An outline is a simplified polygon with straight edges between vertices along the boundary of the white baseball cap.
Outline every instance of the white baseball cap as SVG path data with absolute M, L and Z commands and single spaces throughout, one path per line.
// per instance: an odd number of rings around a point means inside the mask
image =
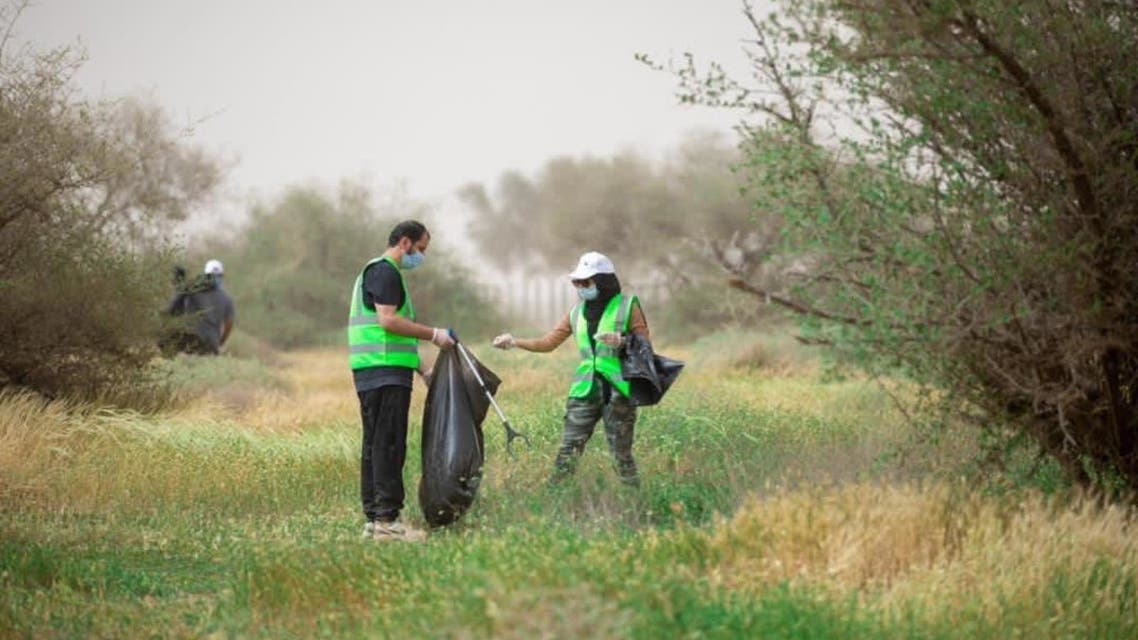
M 223 264 L 219 260 L 211 259 L 205 264 L 204 271 L 205 274 L 224 274 Z
M 587 252 L 580 257 L 576 267 L 572 272 L 568 274 L 571 280 L 582 280 L 590 278 L 597 274 L 615 274 L 615 269 L 611 260 L 604 255 L 598 252 Z

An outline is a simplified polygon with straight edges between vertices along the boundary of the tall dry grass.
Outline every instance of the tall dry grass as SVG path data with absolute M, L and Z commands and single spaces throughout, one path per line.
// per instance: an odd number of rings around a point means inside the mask
M 115 487 L 124 487 L 127 492 L 136 491 L 134 483 L 143 484 L 143 491 L 160 491 L 162 483 L 146 485 L 130 474 L 131 466 L 152 467 L 152 461 L 146 455 L 161 444 L 165 425 L 155 423 L 155 417 L 133 411 L 64 400 L 49 401 L 30 393 L 0 393 L 0 500 L 5 507 L 42 508 L 52 510 L 87 509 L 96 508 Z
M 326 349 L 276 354 L 271 370 L 282 383 L 278 385 L 250 385 L 230 384 L 207 388 L 194 402 L 188 403 L 178 415 L 179 419 L 190 421 L 229 421 L 243 429 L 264 433 L 289 434 L 311 429 L 357 422 L 359 409 L 343 350 Z
M 57 460 L 65 459 L 72 454 L 71 447 L 83 419 L 75 413 L 75 407 L 61 401 L 49 402 L 30 392 L 0 393 L 0 504 L 10 504 L 18 500 L 29 500 L 44 492 L 47 476 L 40 471 Z
M 863 483 L 834 488 L 781 492 L 751 501 L 708 534 L 717 559 L 707 569 L 714 583 L 727 589 L 759 592 L 781 583 L 819 587 L 837 599 L 854 594 L 865 606 L 898 617 L 914 615 L 930 624 L 944 625 L 954 620 L 978 616 L 995 627 L 1026 628 L 1045 626 L 1061 635 L 1095 627 L 1097 618 L 1104 613 L 1138 623 L 1138 514 L 1131 508 L 1082 497 L 1068 502 L 1028 492 L 1012 499 L 985 496 L 967 485 L 884 485 Z
M 345 463 L 357 454 L 350 434 L 330 428 L 290 434 L 265 433 L 262 427 L 208 417 L 215 407 L 209 403 L 158 416 L 61 402 L 45 402 L 30 395 L 0 396 L 0 504 L 3 508 L 74 514 L 109 513 L 145 513 L 160 509 L 211 509 L 239 513 L 270 512 L 282 504 L 334 499 L 322 482 L 326 478 L 339 478 L 347 486 Z

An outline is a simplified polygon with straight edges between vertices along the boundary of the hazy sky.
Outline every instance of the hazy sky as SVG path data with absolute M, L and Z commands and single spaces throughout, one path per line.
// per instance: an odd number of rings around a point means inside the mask
M 434 0 L 36 0 L 17 23 L 17 37 L 41 47 L 81 42 L 90 56 L 76 80 L 90 97 L 150 96 L 182 123 L 199 120 L 193 139 L 207 148 L 236 159 L 228 192 L 238 198 L 274 196 L 285 185 L 313 180 L 329 186 L 349 177 L 376 186 L 404 180 L 410 195 L 437 203 L 467 181 L 492 182 L 506 168 L 531 172 L 554 155 L 608 154 L 630 146 L 655 154 L 674 146 L 684 132 L 698 127 L 729 130 L 737 114 L 676 104 L 674 79 L 634 61 L 634 52 L 645 52 L 663 60 L 690 50 L 701 58 L 741 64 L 740 40 L 747 35 L 740 0 Z

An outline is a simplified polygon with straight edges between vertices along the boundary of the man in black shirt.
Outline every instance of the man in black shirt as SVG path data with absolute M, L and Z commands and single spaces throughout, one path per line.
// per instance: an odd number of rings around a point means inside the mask
M 398 223 L 390 233 L 387 251 L 364 266 L 353 287 L 348 329 L 349 359 L 361 411 L 362 435 L 360 489 L 362 507 L 367 520 L 363 535 L 376 540 L 422 540 L 426 534 L 397 520 L 405 498 L 402 472 L 405 459 L 409 408 L 414 371 L 423 374 L 417 348 L 418 340 L 430 340 L 441 349 L 455 345 L 449 329 L 430 327 L 416 322 L 414 308 L 404 281 L 404 272 L 421 265 L 431 237 L 425 226 L 415 220 Z

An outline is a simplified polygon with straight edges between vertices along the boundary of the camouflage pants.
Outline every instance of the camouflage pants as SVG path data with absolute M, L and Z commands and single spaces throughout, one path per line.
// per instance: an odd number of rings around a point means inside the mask
M 614 390 L 608 403 L 604 402 L 599 385 L 595 385 L 587 398 L 571 398 L 567 400 L 561 443 L 557 456 L 552 481 L 556 482 L 573 473 L 587 442 L 592 435 L 598 420 L 603 420 L 605 435 L 615 468 L 622 482 L 631 486 L 639 486 L 639 479 L 635 462 L 632 455 L 632 447 L 636 417 L 636 407 L 631 404 L 628 399 Z

